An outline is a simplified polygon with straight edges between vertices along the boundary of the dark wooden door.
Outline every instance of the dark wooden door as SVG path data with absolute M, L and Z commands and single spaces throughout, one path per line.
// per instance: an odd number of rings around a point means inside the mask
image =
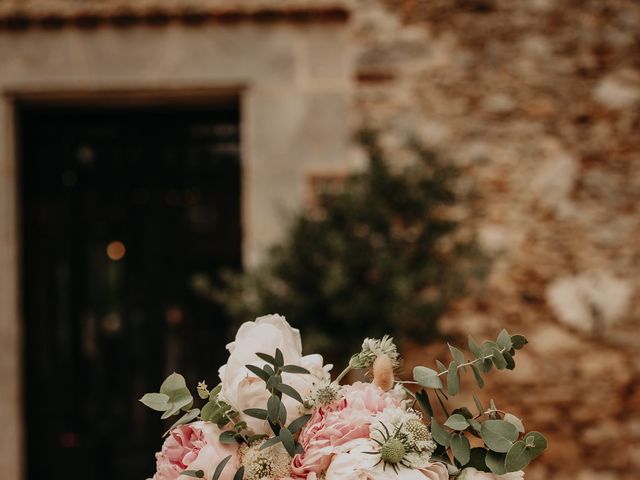
M 154 470 L 154 452 L 160 448 L 163 428 L 156 413 L 146 410 L 137 400 L 145 392 L 156 391 L 163 378 L 174 370 L 183 372 L 192 388 L 202 377 L 215 384 L 218 366 L 223 360 L 228 327 L 226 316 L 210 295 L 224 269 L 241 268 L 239 125 L 237 100 L 232 100 L 213 107 L 98 108 L 27 106 L 19 109 L 23 240 L 24 396 L 27 434 L 27 467 L 29 480 L 53 479 L 138 480 L 150 477 Z

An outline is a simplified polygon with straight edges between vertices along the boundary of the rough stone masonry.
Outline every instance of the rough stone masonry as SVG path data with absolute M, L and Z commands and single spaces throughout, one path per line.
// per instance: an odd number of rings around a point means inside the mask
M 482 338 L 494 335 L 503 326 L 530 336 L 531 343 L 518 357 L 518 367 L 513 374 L 494 374 L 486 398 L 494 391 L 503 401 L 502 407 L 527 419 L 526 428 L 548 432 L 551 448 L 527 473 L 527 479 L 634 479 L 640 470 L 640 378 L 638 358 L 640 334 L 640 2 L 626 0 L 360 0 L 354 10 L 354 35 L 358 50 L 356 102 L 357 125 L 375 126 L 384 132 L 383 145 L 398 162 L 411 161 L 406 139 L 411 135 L 461 166 L 467 182 L 482 196 L 482 215 L 468 219 L 477 227 L 480 241 L 497 258 L 483 298 L 459 303 L 445 320 L 444 331 L 457 336 L 466 331 Z M 428 348 L 414 354 L 441 353 Z

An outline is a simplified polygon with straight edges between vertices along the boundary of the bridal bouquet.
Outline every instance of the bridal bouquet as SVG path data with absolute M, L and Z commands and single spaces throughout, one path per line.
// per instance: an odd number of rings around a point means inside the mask
M 461 375 L 470 371 L 480 389 L 484 384 L 483 375 L 493 369 L 514 369 L 514 354 L 528 342 L 523 336 L 500 332 L 496 340 L 479 345 L 469 337 L 470 358 L 454 346 L 449 346 L 452 358 L 447 366 L 438 360 L 433 368 L 418 366 L 413 369 L 413 380 L 399 381 L 395 374 L 400 363 L 400 357 L 392 338 L 365 339 L 360 352 L 353 355 L 347 367 L 333 381 L 330 374 L 332 365 L 324 365 L 322 356 L 315 354 L 303 356 L 299 331 L 291 327 L 281 315 L 268 315 L 243 324 L 227 348 L 230 354 L 227 363 L 219 369 L 220 384 L 210 390 L 204 381 L 196 389 L 202 404 L 198 409 L 183 377 L 175 372 L 163 382 L 158 393 L 149 393 L 140 398 L 143 404 L 162 413 L 163 419 L 183 413 L 168 431 L 161 451 L 156 454 L 157 468 L 153 480 L 185 480 L 189 477 L 213 480 L 449 480 L 523 479 L 525 467 L 546 448 L 547 440 L 538 432 L 526 432 L 520 418 L 496 408 L 493 400 L 486 408 L 474 394 L 474 408 L 461 407 L 449 412 L 446 401 L 459 392 Z M 349 371 L 363 369 L 371 381 L 340 384 Z

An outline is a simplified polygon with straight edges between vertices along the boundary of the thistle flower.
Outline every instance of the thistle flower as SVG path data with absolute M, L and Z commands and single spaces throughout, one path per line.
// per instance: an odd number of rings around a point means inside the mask
M 392 337 L 386 335 L 381 339 L 365 338 L 362 345 L 360 352 L 352 357 L 349 363 L 350 368 L 368 368 L 372 366 L 377 358 L 382 355 L 386 355 L 390 360 L 393 368 L 397 368 L 399 364 L 399 354 Z

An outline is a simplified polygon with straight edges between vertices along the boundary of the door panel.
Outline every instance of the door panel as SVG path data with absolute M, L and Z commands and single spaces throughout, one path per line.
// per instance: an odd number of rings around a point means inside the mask
M 156 391 L 164 376 L 176 370 L 184 373 L 190 386 L 205 377 L 211 385 L 217 378 L 216 366 L 222 363 L 229 321 L 211 296 L 222 270 L 241 268 L 239 123 L 237 98 L 217 106 L 204 108 L 152 107 L 126 109 L 25 106 L 19 110 L 23 222 L 23 290 L 25 377 L 25 398 L 28 478 L 130 480 L 150 477 L 154 469 L 154 451 L 159 448 L 164 425 L 137 401 L 145 392 Z

